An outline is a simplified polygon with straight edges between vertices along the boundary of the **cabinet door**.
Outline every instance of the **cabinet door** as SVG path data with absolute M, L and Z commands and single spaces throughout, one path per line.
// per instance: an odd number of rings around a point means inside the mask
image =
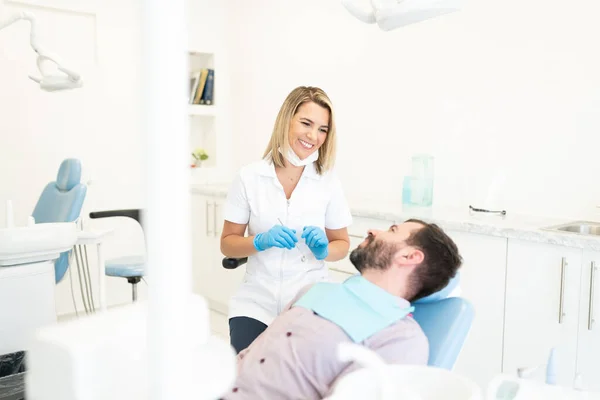
M 210 279 L 209 273 L 214 257 L 214 241 L 212 231 L 213 227 L 210 213 L 209 200 L 206 196 L 194 194 L 192 194 L 191 202 L 192 232 L 191 236 L 192 240 L 193 289 L 194 293 L 207 297 L 207 288 L 210 287 L 209 281 Z
M 583 379 L 585 388 L 594 391 L 600 391 L 600 317 L 600 306 L 598 286 L 600 267 L 600 252 L 585 251 L 583 254 L 579 323 L 578 351 L 577 362 L 577 373 L 581 374 Z
M 234 295 L 243 279 L 245 272 L 245 265 L 233 270 L 228 270 L 222 267 L 222 260 L 224 257 L 220 250 L 220 241 L 224 220 L 222 212 L 225 199 L 219 198 L 210 199 L 213 212 L 212 215 L 213 219 L 212 222 L 214 226 L 213 231 L 214 249 L 213 247 L 214 261 L 210 271 L 210 280 L 211 284 L 210 293 L 210 297 L 215 303 L 214 308 L 222 312 L 226 313 L 228 309 L 229 299 Z
M 475 311 L 474 321 L 462 351 L 457 360 L 454 370 L 472 379 L 481 387 L 487 387 L 492 378 L 501 372 L 502 362 L 504 310 L 504 300 L 507 238 L 504 238 L 460 232 L 448 231 L 449 235 L 455 242 L 463 259 L 463 264 L 460 270 L 460 296 L 468 300 L 473 304 Z
M 576 363 L 582 250 L 567 247 L 509 239 L 507 270 L 503 373 L 515 374 L 518 368 L 546 365 L 551 348 L 556 348 L 558 374 L 557 379 L 559 384 L 571 386 L 574 380 Z M 543 379 L 545 368 L 535 378 Z

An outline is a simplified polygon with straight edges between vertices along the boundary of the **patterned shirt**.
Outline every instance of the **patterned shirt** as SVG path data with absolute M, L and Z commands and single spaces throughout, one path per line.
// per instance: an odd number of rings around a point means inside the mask
M 281 400 L 299 400 L 320 399 L 330 395 L 339 379 L 358 368 L 354 363 L 342 362 L 338 360 L 337 345 L 343 342 L 352 342 L 346 333 L 337 325 L 302 307 L 290 307 L 310 288 L 307 287 L 300 292 L 264 332 L 246 349 L 238 355 L 238 375 L 232 389 L 221 398 L 225 400 L 247 400 L 251 399 L 264 400 L 274 399 Z M 359 343 L 375 352 L 387 362 L 393 364 L 427 364 L 429 349 L 427 338 L 416 321 L 409 315 Z M 407 307 L 411 306 L 407 300 L 400 299 Z

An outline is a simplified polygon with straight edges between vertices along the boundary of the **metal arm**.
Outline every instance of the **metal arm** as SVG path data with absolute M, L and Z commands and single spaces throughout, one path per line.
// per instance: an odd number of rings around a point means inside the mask
M 38 42 L 37 37 L 36 20 L 34 15 L 28 12 L 18 12 L 4 21 L 0 21 L 0 30 L 5 28 L 20 20 L 25 20 L 29 21 L 31 27 L 30 36 L 30 44 L 34 51 L 38 54 L 37 61 L 37 66 L 42 77 L 29 76 L 29 78 L 39 84 L 41 89 L 48 91 L 53 91 L 77 88 L 81 87 L 83 83 L 79 74 L 61 65 L 57 57 L 41 49 Z M 45 62 L 52 62 L 65 75 L 56 75 L 44 74 L 44 70 L 43 66 Z
M 460 10 L 464 0 L 341 0 L 342 5 L 346 8 L 348 12 L 361 21 L 370 24 L 376 23 L 382 31 L 387 31 L 399 28 Z M 364 3 L 359 6 L 360 2 Z

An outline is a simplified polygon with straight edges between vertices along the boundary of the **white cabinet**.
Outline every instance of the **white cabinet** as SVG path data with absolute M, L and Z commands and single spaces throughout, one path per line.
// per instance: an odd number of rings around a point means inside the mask
M 213 245 L 213 241 L 209 231 L 209 201 L 205 196 L 197 195 L 191 195 L 191 231 L 192 259 L 192 266 L 193 292 L 199 294 L 204 295 L 204 289 L 206 281 L 206 272 L 209 271 L 209 267 L 212 263 Z
M 577 342 L 579 319 L 580 284 L 582 268 L 582 250 L 574 248 L 509 239 L 508 245 L 505 316 L 503 373 L 515 374 L 518 368 L 539 366 L 546 363 L 551 348 L 556 347 L 558 361 L 557 384 L 572 385 L 575 376 L 577 357 Z
M 244 267 L 234 270 L 227 270 L 222 267 L 223 256 L 220 250 L 220 240 L 223 224 L 222 209 L 224 198 L 193 194 L 192 199 L 192 243 L 194 292 L 205 297 L 213 309 L 226 313 L 229 300 L 234 293 L 243 278 Z
M 505 279 L 507 239 L 505 238 L 450 231 L 447 234 L 454 240 L 463 258 L 463 264 L 460 270 L 460 296 L 468 300 L 473 304 L 475 311 L 474 321 L 462 351 L 457 360 L 454 370 L 463 375 L 467 376 L 483 388 L 487 387 L 491 379 L 501 372 L 502 365 Z
M 600 306 L 598 286 L 600 263 L 600 252 L 584 251 L 583 256 L 579 305 L 579 332 L 578 339 L 577 372 L 581 374 L 583 378 L 585 387 L 590 390 L 600 391 Z

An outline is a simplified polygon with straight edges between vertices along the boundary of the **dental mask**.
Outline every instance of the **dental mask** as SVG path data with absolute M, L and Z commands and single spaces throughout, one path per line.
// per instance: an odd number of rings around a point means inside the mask
M 317 160 L 319 156 L 319 150 L 316 151 L 309 156 L 303 160 L 298 157 L 291 147 L 289 147 L 286 155 L 280 147 L 279 152 L 284 155 L 285 158 L 293 165 L 297 167 L 309 165 Z

